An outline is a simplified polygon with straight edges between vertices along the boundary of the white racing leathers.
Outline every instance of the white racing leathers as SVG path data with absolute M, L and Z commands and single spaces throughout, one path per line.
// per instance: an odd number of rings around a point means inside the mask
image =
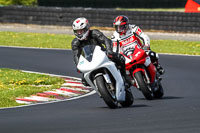
M 129 25 L 129 27 L 126 33 L 124 34 L 120 34 L 115 31 L 113 34 L 112 39 L 111 37 L 113 44 L 113 51 L 116 52 L 117 48 L 117 41 L 119 41 L 120 47 L 120 48 L 118 49 L 123 50 L 118 52 L 122 52 L 125 50 L 130 49 L 129 45 L 133 44 L 145 49 L 148 50 L 150 49 L 150 38 L 144 33 L 142 31 L 138 26 L 134 25 Z

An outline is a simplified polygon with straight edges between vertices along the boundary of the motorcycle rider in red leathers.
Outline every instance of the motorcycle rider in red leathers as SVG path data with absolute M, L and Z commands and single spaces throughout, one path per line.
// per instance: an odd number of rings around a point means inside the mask
M 129 18 L 123 15 L 121 15 L 116 17 L 113 23 L 113 25 L 115 28 L 115 30 L 111 39 L 112 39 L 113 45 L 113 51 L 116 52 L 117 50 L 117 45 L 118 41 L 119 43 L 120 50 L 123 50 L 123 52 L 128 54 L 128 51 L 131 50 L 130 47 L 128 47 L 129 44 L 133 44 L 145 50 L 150 57 L 152 62 L 156 67 L 161 76 L 165 71 L 162 67 L 158 62 L 158 54 L 153 51 L 151 51 L 150 46 L 150 38 L 144 33 L 142 31 L 138 26 L 129 24 Z M 128 56 L 127 54 L 126 56 Z

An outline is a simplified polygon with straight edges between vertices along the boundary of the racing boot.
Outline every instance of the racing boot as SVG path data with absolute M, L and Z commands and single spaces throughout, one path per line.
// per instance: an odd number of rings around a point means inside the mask
M 160 75 L 163 75 L 165 72 L 164 68 L 160 65 L 158 61 L 159 57 L 159 55 L 155 52 L 150 50 L 148 54 L 150 56 L 151 60 L 151 61 L 155 66 Z
M 130 78 L 126 73 L 125 69 L 121 70 L 121 73 L 125 80 L 125 84 L 126 88 L 130 88 L 132 86 L 132 82 Z
M 86 78 L 82 77 L 81 81 L 84 86 L 89 86 L 89 85 L 85 79 Z
M 156 66 L 156 68 L 160 75 L 163 75 L 165 72 L 164 68 L 158 63 L 154 66 Z
M 130 78 L 126 73 L 125 63 L 125 59 L 123 55 L 116 53 L 111 54 L 114 55 L 112 57 L 112 61 L 116 63 L 117 67 L 120 71 L 122 76 L 125 80 L 125 84 L 126 88 L 130 88 L 131 85 L 132 87 L 132 82 Z

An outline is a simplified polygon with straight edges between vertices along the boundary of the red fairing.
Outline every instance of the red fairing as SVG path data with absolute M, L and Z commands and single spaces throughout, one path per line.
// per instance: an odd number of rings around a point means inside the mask
M 130 70 L 132 67 L 133 66 L 137 64 L 144 64 L 146 60 L 147 55 L 144 50 L 140 49 L 136 46 L 135 51 L 134 49 L 134 53 L 127 57 L 127 58 L 131 59 L 131 62 L 127 63 L 126 66 L 126 70 Z M 133 59 L 130 58 L 131 56 L 132 58 Z
M 132 54 L 133 59 L 132 60 L 140 61 L 140 60 L 144 60 L 142 61 L 143 62 L 143 64 L 145 63 L 145 59 L 147 56 L 146 52 L 143 49 L 140 49 L 136 46 L 135 50 L 134 50 L 134 53 Z M 143 62 L 144 61 L 144 62 Z
M 133 71 L 133 75 L 137 72 L 142 71 L 144 75 L 145 73 L 144 69 L 140 68 L 138 68 Z
M 147 70 L 149 71 L 151 78 L 150 76 L 151 82 L 152 83 L 153 83 L 155 79 L 156 75 L 156 70 L 155 66 L 151 63 L 150 64 L 147 68 Z
M 139 71 L 142 71 L 145 76 L 145 72 L 146 72 L 143 67 L 139 67 L 135 65 L 140 65 L 145 67 L 146 60 L 148 56 L 144 50 L 139 48 L 137 47 L 139 46 L 136 46 L 133 53 L 130 55 L 128 57 L 123 54 L 123 55 L 129 59 L 130 59 L 132 60 L 128 63 L 126 63 L 126 70 L 130 71 L 130 69 L 134 68 L 132 74 L 133 77 L 135 73 Z M 148 64 L 147 69 L 146 69 L 150 79 L 150 82 L 153 83 L 156 77 L 156 69 L 154 65 L 150 62 L 150 64 Z M 134 67 L 135 66 L 137 67 Z

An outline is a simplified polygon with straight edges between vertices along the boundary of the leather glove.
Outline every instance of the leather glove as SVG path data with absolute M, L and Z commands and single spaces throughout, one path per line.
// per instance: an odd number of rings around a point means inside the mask
M 149 50 L 145 50 L 145 51 L 148 56 L 151 51 Z
M 150 50 L 150 48 L 148 46 L 144 46 L 142 49 L 146 51 L 146 50 Z
M 111 50 L 107 50 L 107 56 L 110 58 L 114 57 L 113 56 L 113 51 Z
M 117 57 L 119 60 L 124 62 L 125 61 L 125 57 L 121 54 L 120 55 L 118 52 Z

